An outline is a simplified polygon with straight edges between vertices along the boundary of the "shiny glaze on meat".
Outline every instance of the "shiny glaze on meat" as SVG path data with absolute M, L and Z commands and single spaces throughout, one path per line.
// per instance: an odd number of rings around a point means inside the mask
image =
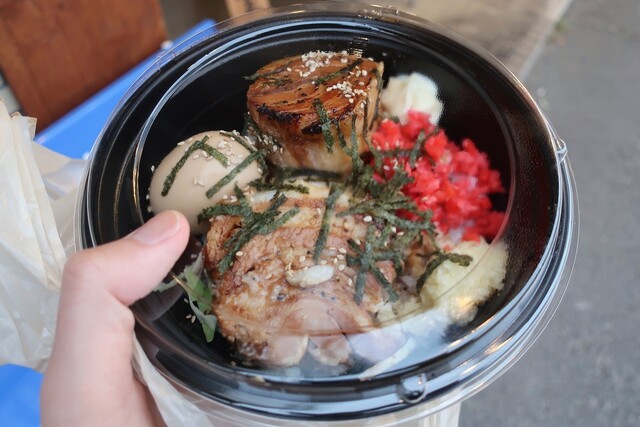
M 379 90 L 383 69 L 383 63 L 345 53 L 321 52 L 310 52 L 306 54 L 281 59 L 268 64 L 256 72 L 256 79 L 247 92 L 247 106 L 250 116 L 258 129 L 259 141 L 268 148 L 271 159 L 275 164 L 301 168 L 307 168 L 337 172 L 349 172 L 351 168 L 350 157 L 338 145 L 338 126 L 348 143 L 354 119 L 359 153 L 366 151 L 365 141 L 369 136 L 377 108 Z M 330 118 L 334 145 L 332 154 L 327 151 L 315 103 L 318 99 Z

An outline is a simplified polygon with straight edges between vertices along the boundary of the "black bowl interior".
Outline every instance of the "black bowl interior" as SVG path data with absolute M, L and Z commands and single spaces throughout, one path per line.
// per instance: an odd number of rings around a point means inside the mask
M 194 44 L 165 63 L 145 80 L 114 114 L 94 153 L 85 198 L 85 245 L 100 244 L 117 239 L 140 226 L 139 211 L 147 216 L 144 196 L 151 180 L 151 169 L 181 140 L 198 132 L 214 129 L 241 130 L 249 81 L 243 78 L 273 60 L 313 50 L 359 51 L 385 63 L 385 77 L 419 71 L 429 76 L 438 84 L 440 97 L 445 107 L 440 124 L 451 138 L 457 141 L 470 137 L 490 157 L 492 166 L 500 170 L 507 193 L 494 199 L 495 206 L 508 211 L 500 238 L 509 246 L 508 269 L 504 290 L 484 304 L 473 321 L 464 327 L 452 327 L 426 344 L 420 358 L 410 358 L 398 367 L 397 374 L 414 370 L 428 372 L 465 359 L 466 344 L 479 339 L 483 330 L 496 330 L 500 315 L 529 283 L 547 250 L 557 219 L 559 198 L 557 161 L 547 126 L 522 88 L 491 59 L 455 40 L 436 27 L 392 19 L 359 17 L 349 12 L 316 12 L 286 17 L 268 17 L 237 28 L 232 28 Z M 154 294 L 136 304 L 133 308 L 146 339 L 165 352 L 155 359 L 169 372 L 185 382 L 207 370 L 233 379 L 238 375 L 270 374 L 256 369 L 237 367 L 233 353 L 226 341 L 219 336 L 207 345 L 200 329 L 185 319 L 188 309 L 178 289 L 161 294 Z M 154 119 L 147 135 L 138 170 L 134 172 L 134 152 L 144 125 L 160 99 L 190 66 L 207 54 L 210 58 L 182 80 Z M 201 380 L 197 387 L 208 395 L 229 403 L 242 399 L 227 389 L 223 394 L 220 382 Z M 342 381 L 354 381 L 349 375 L 338 378 L 313 378 L 300 382 L 306 386 L 319 383 L 336 385 Z M 139 183 L 139 194 L 134 191 L 134 179 Z

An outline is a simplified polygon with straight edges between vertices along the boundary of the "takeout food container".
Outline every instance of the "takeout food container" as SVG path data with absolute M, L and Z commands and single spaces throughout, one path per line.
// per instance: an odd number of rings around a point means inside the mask
M 218 25 L 216 34 L 208 32 L 174 48 L 141 77 L 116 108 L 92 152 L 78 202 L 77 239 L 80 249 L 121 238 L 149 218 L 145 196 L 151 177 L 151 169 L 182 139 L 208 129 L 242 129 L 248 82 L 243 78 L 272 60 L 313 50 L 362 52 L 385 62 L 385 77 L 418 70 L 432 78 L 439 87 L 439 96 L 445 107 L 440 124 L 453 141 L 470 137 L 500 171 L 507 193 L 493 202 L 507 212 L 501 231 L 489 250 L 499 243 L 509 247 L 505 287 L 481 306 L 472 322 L 460 326 L 450 325 L 428 339 L 421 353 L 366 379 L 347 372 L 337 376 L 303 377 L 238 365 L 222 339 L 206 344 L 197 330 L 184 316 L 188 313 L 179 288 L 153 294 L 134 305 L 137 336 L 153 364 L 188 395 L 197 396 L 201 407 L 223 420 L 248 425 L 282 424 L 295 425 L 311 421 L 361 423 L 365 417 L 371 425 L 389 424 L 388 414 L 394 414 L 393 424 L 423 417 L 476 393 L 504 372 L 526 351 L 547 324 L 566 289 L 575 256 L 578 220 L 576 192 L 565 146 L 523 86 L 508 70 L 489 54 L 444 28 L 394 9 L 344 3 L 323 2 L 257 12 Z

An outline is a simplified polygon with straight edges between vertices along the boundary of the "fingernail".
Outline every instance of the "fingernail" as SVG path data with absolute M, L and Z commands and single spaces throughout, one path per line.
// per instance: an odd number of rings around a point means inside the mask
M 167 240 L 176 234 L 180 227 L 180 219 L 178 214 L 174 211 L 167 211 L 155 216 L 141 227 L 130 234 L 126 237 L 148 246 L 155 245 Z

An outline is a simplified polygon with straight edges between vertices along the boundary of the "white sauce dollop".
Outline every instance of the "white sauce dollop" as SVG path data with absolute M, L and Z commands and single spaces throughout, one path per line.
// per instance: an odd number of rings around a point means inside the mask
M 197 234 L 206 231 L 209 224 L 198 224 L 197 219 L 198 214 L 205 208 L 217 204 L 224 196 L 228 197 L 233 195 L 234 184 L 242 188 L 255 179 L 260 178 L 261 172 L 258 163 L 254 161 L 245 168 L 228 184 L 224 186 L 209 199 L 206 195 L 206 191 L 229 173 L 251 153 L 233 138 L 225 136 L 218 131 L 207 131 L 193 136 L 179 143 L 161 162 L 155 170 L 151 183 L 149 196 L 152 209 L 155 214 L 167 210 L 177 210 L 184 214 L 188 219 L 192 233 Z M 215 148 L 227 157 L 228 161 L 227 168 L 202 150 L 195 150 L 178 172 L 172 185 L 165 197 L 161 195 L 165 181 L 172 169 L 181 159 L 190 145 L 206 137 L 210 138 L 205 143 Z
M 414 72 L 409 75 L 401 75 L 390 78 L 386 88 L 382 92 L 380 96 L 381 103 L 385 111 L 391 116 L 397 116 L 404 124 L 407 120 L 407 111 L 414 110 L 429 114 L 431 123 L 437 125 L 443 110 L 443 104 L 437 97 L 438 90 L 437 86 L 433 80 L 417 72 Z

